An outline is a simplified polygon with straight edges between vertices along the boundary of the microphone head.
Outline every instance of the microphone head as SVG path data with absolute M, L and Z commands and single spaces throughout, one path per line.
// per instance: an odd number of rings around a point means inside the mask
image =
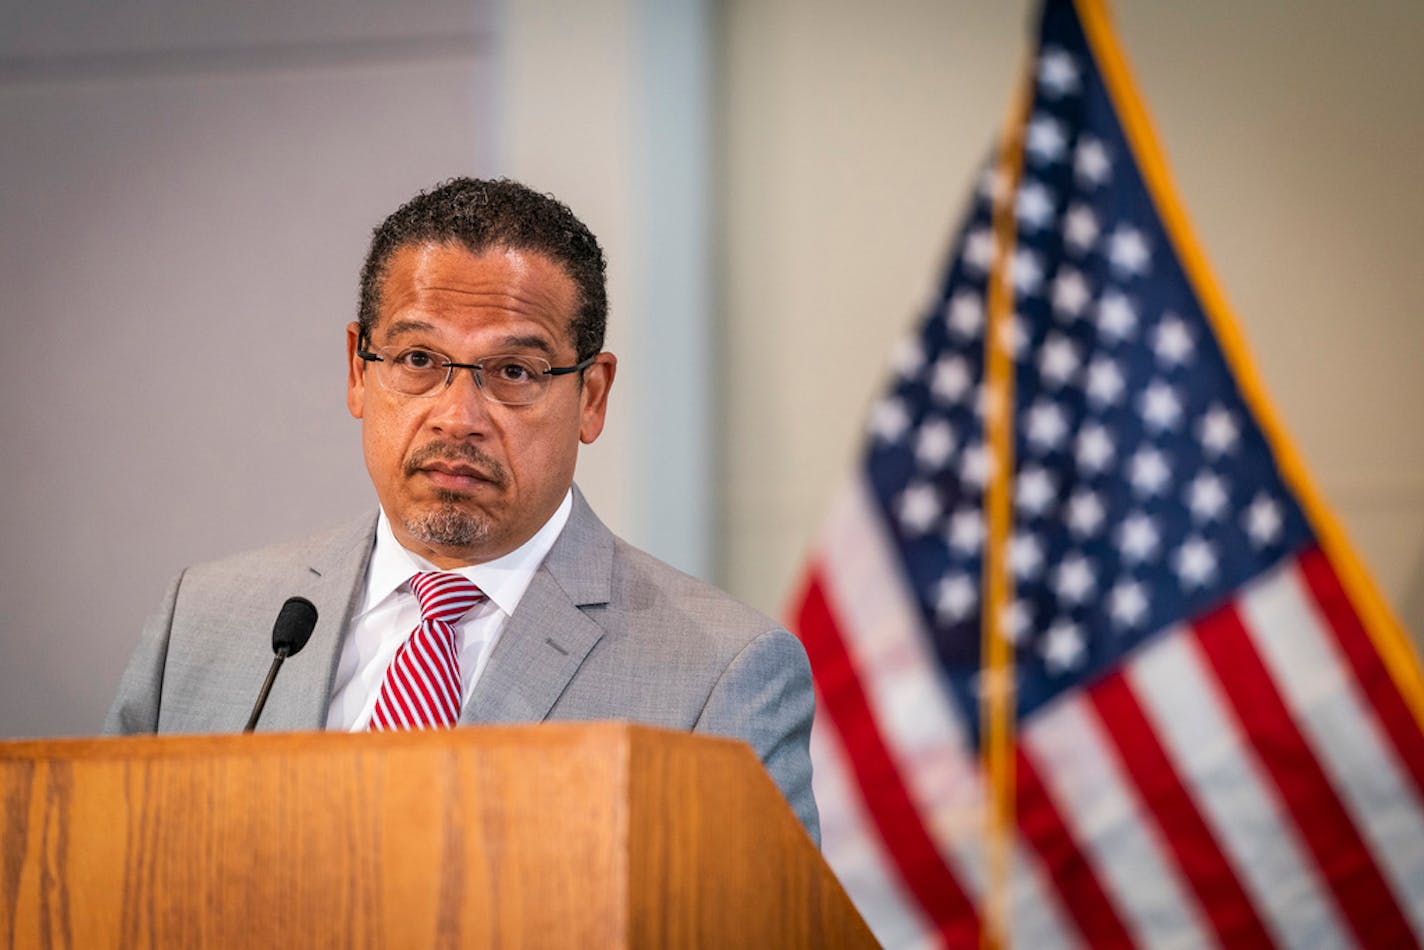
M 284 648 L 287 656 L 295 655 L 307 644 L 317 622 L 317 609 L 308 599 L 298 596 L 287 598 L 280 611 L 273 628 L 272 639 L 274 652 L 283 652 Z

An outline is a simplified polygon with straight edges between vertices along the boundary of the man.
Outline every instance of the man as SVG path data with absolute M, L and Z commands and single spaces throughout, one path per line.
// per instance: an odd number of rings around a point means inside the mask
M 605 263 L 596 239 L 566 206 L 514 182 L 456 179 L 410 201 L 377 228 L 362 274 L 359 320 L 347 326 L 348 408 L 361 421 L 365 461 L 380 510 L 326 534 L 188 569 L 171 585 L 130 663 L 104 728 L 109 732 L 221 732 L 242 729 L 271 654 L 269 633 L 279 605 L 292 594 L 310 598 L 320 615 L 309 645 L 285 663 L 260 720 L 261 729 L 381 729 L 579 719 L 618 719 L 740 738 L 752 746 L 809 832 L 818 838 L 808 747 L 813 704 L 809 666 L 798 641 L 773 621 L 622 542 L 599 521 L 572 482 L 578 447 L 599 437 L 618 361 L 602 349 L 606 314 Z

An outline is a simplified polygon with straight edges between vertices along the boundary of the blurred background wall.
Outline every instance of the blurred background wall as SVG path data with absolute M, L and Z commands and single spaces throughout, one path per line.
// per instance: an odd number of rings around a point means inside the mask
M 415 191 L 455 174 L 510 174 L 561 196 L 599 233 L 611 258 L 611 347 L 622 358 L 608 431 L 580 462 L 580 482 L 615 531 L 772 613 L 782 610 L 827 501 L 857 456 L 865 408 L 882 384 L 891 347 L 916 321 L 984 154 L 1001 123 L 1031 27 L 1031 3 L 804 0 L 596 0 L 578 5 L 535 0 L 318 0 L 300 5 L 0 0 L 0 574 L 0 736 L 80 734 L 96 730 L 142 622 L 168 580 L 185 564 L 312 531 L 374 503 L 344 400 L 343 327 L 354 314 L 355 278 L 371 227 Z M 1414 365 L 1423 347 L 1424 199 L 1412 173 L 1424 141 L 1423 5 L 1408 2 L 1167 5 L 1118 0 L 1115 18 L 1191 214 L 1287 424 L 1390 599 L 1414 631 L 1424 629 L 1424 382 Z

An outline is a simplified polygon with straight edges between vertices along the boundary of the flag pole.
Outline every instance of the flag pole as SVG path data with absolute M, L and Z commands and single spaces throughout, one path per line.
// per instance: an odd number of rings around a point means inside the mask
M 1033 90 L 1030 72 L 1013 99 L 994 173 L 993 206 L 994 257 L 988 286 L 985 343 L 985 429 L 990 461 L 985 500 L 987 545 L 985 549 L 983 614 L 981 619 L 980 742 L 989 791 L 985 831 L 987 867 L 980 945 L 988 950 L 1011 946 L 1011 876 L 1012 844 L 1016 837 L 1014 752 L 1016 703 L 1013 647 L 1005 630 L 1006 614 L 1014 596 L 1007 556 L 1013 522 L 1012 489 L 1014 465 L 1014 365 L 1009 340 L 1014 303 L 1012 265 L 1016 240 L 1015 199 L 1023 163 L 1023 137 Z

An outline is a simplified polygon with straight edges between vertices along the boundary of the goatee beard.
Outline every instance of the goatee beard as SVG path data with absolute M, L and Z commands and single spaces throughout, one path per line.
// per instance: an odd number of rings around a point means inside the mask
M 464 496 L 454 492 L 440 491 L 436 493 L 440 503 L 436 509 L 417 513 L 403 519 L 406 530 L 416 539 L 426 544 L 451 547 L 472 547 L 485 541 L 489 534 L 490 526 L 487 520 L 459 506 Z

